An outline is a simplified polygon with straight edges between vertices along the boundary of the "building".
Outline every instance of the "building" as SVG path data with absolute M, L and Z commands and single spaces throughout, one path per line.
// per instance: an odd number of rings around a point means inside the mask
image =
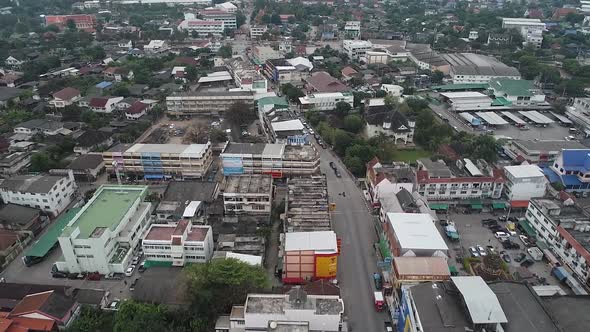
M 76 29 L 81 30 L 88 32 L 94 32 L 97 24 L 97 21 L 95 15 L 44 15 L 45 22 L 45 26 L 55 25 L 61 30 L 66 29 L 69 21 L 75 22 Z
M 62 330 L 69 326 L 76 318 L 79 314 L 80 306 L 78 302 L 62 293 L 53 290 L 49 290 L 44 292 L 29 294 L 19 301 L 14 308 L 4 315 L 0 316 L 0 321 L 2 327 L 6 332 L 15 331 L 55 331 Z
M 316 93 L 339 92 L 348 92 L 352 90 L 339 80 L 333 77 L 328 73 L 323 71 L 313 73 L 310 77 L 305 80 L 305 88 L 308 93 Z
M 529 44 L 536 48 L 540 48 L 542 44 L 543 38 L 542 34 L 546 27 L 545 23 L 544 23 L 539 19 L 511 18 L 502 18 L 502 28 L 507 29 L 514 29 L 520 33 L 524 40 L 523 45 Z
M 281 84 L 285 84 L 290 83 L 296 86 L 303 86 L 306 79 L 309 78 L 311 70 L 313 69 L 313 65 L 308 59 L 301 57 L 291 59 L 282 59 L 268 60 L 266 63 L 264 73 L 274 82 Z
M 268 331 L 341 331 L 342 322 L 342 316 L 344 312 L 344 304 L 339 295 L 317 295 L 309 294 L 300 288 L 293 288 L 286 294 L 248 294 L 245 304 L 241 306 L 233 306 L 230 315 L 219 317 L 215 326 L 215 332 L 237 332 L 241 330 Z
M 348 92 L 327 92 L 323 93 L 314 93 L 298 98 L 302 109 L 307 110 L 326 111 L 330 111 L 335 109 L 337 103 L 342 102 L 347 102 L 352 108 L 354 103 L 354 97 L 352 93 Z
M 11 230 L 17 232 L 27 232 L 35 236 L 40 234 L 43 228 L 49 220 L 47 217 L 41 217 L 39 208 L 37 209 L 10 203 L 0 207 L 0 229 L 7 230 Z
M 60 134 L 64 128 L 63 127 L 63 123 L 55 121 L 51 121 L 43 119 L 34 119 L 15 125 L 13 132 L 16 134 L 22 134 L 32 136 L 36 134 L 40 134 L 48 136 L 54 136 Z
M 273 188 L 273 178 L 269 175 L 240 175 L 238 176 L 227 176 L 225 179 L 225 185 L 223 193 L 224 209 L 226 214 L 261 214 L 270 215 L 272 206 Z
M 9 56 L 5 59 L 4 64 L 7 68 L 18 69 L 26 62 L 24 60 L 20 60 L 16 58 L 13 56 Z
M 266 63 L 267 61 L 272 60 L 280 59 L 281 57 L 280 53 L 276 50 L 269 46 L 255 46 L 253 47 L 252 48 L 252 56 L 255 58 L 253 59 L 255 63 L 261 65 Z
M 487 41 L 487 45 L 494 44 L 501 45 L 505 45 L 509 43 L 511 38 L 509 34 L 489 33 Z
M 136 101 L 128 108 L 124 111 L 126 119 L 129 120 L 137 120 L 143 116 L 147 114 L 149 107 L 148 105 L 140 101 Z
M 217 8 L 225 11 L 229 13 L 236 13 L 237 11 L 237 7 L 231 2 L 225 2 L 223 3 L 219 3 L 215 5 L 215 8 Z
M 92 151 L 103 149 L 107 149 L 112 146 L 113 142 L 112 134 L 110 133 L 91 129 L 83 132 L 75 138 L 75 142 L 74 151 L 77 154 L 86 154 Z
M 183 20 L 178 26 L 178 30 L 185 31 L 191 33 L 196 33 L 200 36 L 207 36 L 210 34 L 214 36 L 222 36 L 225 30 L 225 26 L 223 21 L 215 21 L 205 20 L 191 19 L 189 20 Z
M 309 145 L 299 146 L 280 144 L 248 143 L 236 143 L 230 142 L 221 154 L 222 166 L 224 175 L 257 174 L 269 174 L 276 178 L 303 175 L 308 176 L 319 172 L 320 159 L 318 151 L 314 147 Z
M 72 173 L 70 173 L 66 176 L 22 175 L 11 177 L 0 183 L 0 196 L 3 202 L 26 206 L 39 209 L 55 217 L 65 210 L 72 201 L 76 192 L 77 186 Z
M 392 140 L 396 144 L 400 143 L 405 144 L 412 143 L 413 141 L 415 126 L 415 121 L 407 119 L 407 117 L 397 110 L 393 110 L 392 106 L 386 105 L 383 98 L 370 98 L 365 103 L 365 119 L 367 123 L 365 130 L 369 138 L 383 134 L 384 135 Z
M 439 71 L 446 75 L 450 74 L 450 66 L 448 62 L 437 52 L 431 49 L 429 44 L 413 44 L 407 43 L 405 48 L 409 51 L 408 58 L 417 65 L 420 69 L 433 71 Z
M 233 58 L 226 61 L 226 68 L 233 78 L 235 83 L 240 89 L 248 91 L 253 91 L 256 93 L 263 93 L 267 92 L 269 86 L 266 78 L 261 74 L 258 66 L 254 65 L 249 61 L 245 61 L 241 58 Z
M 186 179 L 203 178 L 208 171 L 213 161 L 211 145 L 209 142 L 205 144 L 192 144 L 188 145 L 178 144 L 120 144 L 102 153 L 108 173 L 113 174 L 116 166 L 120 174 L 128 176 L 142 177 L 146 179 Z
M 131 261 L 135 250 L 143 234 L 148 228 L 151 222 L 151 203 L 143 201 L 149 191 L 147 186 L 104 185 L 99 187 L 92 197 L 67 225 L 58 238 L 63 257 L 63 261 L 56 262 L 56 266 L 59 271 L 72 273 L 91 272 L 97 272 L 104 275 L 111 273 L 124 273 Z
M 586 148 L 584 149 L 563 149 L 549 168 L 546 173 L 548 174 L 552 182 L 561 182 L 564 186 L 566 191 L 583 191 L 590 190 L 590 168 L 588 167 L 590 162 L 590 150 Z M 552 170 L 554 174 L 550 174 Z
M 30 165 L 30 161 L 31 153 L 27 151 L 21 152 L 14 152 L 3 156 L 0 160 L 0 173 L 8 176 L 17 174 L 22 170 Z
M 540 331 L 555 332 L 563 330 L 553 318 L 554 317 L 531 287 L 525 283 L 502 281 L 486 283 L 480 276 L 466 276 L 464 277 L 451 277 L 451 281 L 442 281 L 403 286 L 400 292 L 400 299 L 396 309 L 401 311 L 397 326 L 405 326 L 405 331 L 409 332 L 447 330 L 452 326 L 451 330 L 492 331 L 496 332 L 505 331 Z M 443 308 L 444 314 L 440 314 L 439 308 Z
M 63 108 L 71 105 L 78 101 L 81 97 L 81 94 L 79 90 L 71 87 L 67 87 L 53 94 L 54 99 L 50 101 L 50 105 L 57 108 Z
M 211 226 L 207 226 L 193 225 L 191 221 L 187 220 L 181 220 L 174 224 L 152 224 L 142 240 L 142 248 L 147 261 L 164 262 L 169 263 L 173 266 L 183 266 L 188 263 L 207 263 L 212 257 L 214 248 L 213 237 Z
M 361 35 L 361 22 L 359 21 L 348 21 L 345 23 L 344 30 L 344 39 L 359 39 Z
M 20 97 L 23 93 L 25 91 L 17 88 L 9 87 L 0 87 L 0 109 L 5 108 L 8 104 L 12 102 L 13 103 L 20 101 Z
M 454 53 L 442 55 L 444 59 L 450 66 L 450 70 L 449 74 L 454 84 L 473 83 L 486 83 L 493 79 L 502 78 L 518 80 L 522 77 L 516 68 L 508 66 L 492 57 L 479 54 L 469 53 Z
M 376 157 L 367 163 L 366 168 L 365 185 L 367 189 L 370 201 L 372 202 L 372 206 L 375 208 L 379 207 L 379 202 L 380 198 L 394 194 L 403 188 L 411 192 L 413 191 L 413 182 L 415 178 L 415 175 L 412 168 L 404 162 L 394 162 L 389 165 L 384 165 Z
M 236 15 L 237 14 L 216 8 L 208 8 L 200 11 L 199 13 L 202 18 L 207 21 L 220 21 L 224 23 L 225 30 L 226 29 L 234 30 L 238 28 L 237 26 Z
M 534 87 L 533 81 L 516 79 L 511 79 L 495 78 L 490 80 L 489 87 L 495 98 L 503 98 L 508 101 L 512 105 L 518 107 L 526 106 L 549 105 L 549 104 L 545 102 L 545 96 L 540 89 Z
M 189 219 L 195 222 L 197 218 L 195 218 L 194 213 L 198 216 L 206 216 L 208 207 L 217 197 L 219 190 L 219 184 L 216 182 L 202 181 L 170 181 L 167 186 L 158 206 L 155 211 L 158 223 L 172 222 L 181 219 Z M 198 209 L 189 209 L 190 205 L 194 206 L 197 205 Z
M 504 194 L 507 196 L 508 200 L 529 200 L 532 198 L 543 197 L 545 194 L 547 184 L 547 180 L 541 169 L 535 165 L 518 165 L 516 166 L 505 166 L 504 171 L 505 179 Z
M 54 174 L 62 174 L 70 170 L 73 172 L 74 176 L 77 181 L 83 181 L 90 182 L 95 181 L 98 176 L 104 172 L 105 168 L 105 164 L 103 158 L 101 154 L 84 154 L 79 156 L 75 159 L 68 165 L 66 169 L 60 170 L 55 170 L 50 171 L 52 175 L 54 171 L 58 172 Z
M 366 55 L 367 51 L 370 51 L 373 47 L 371 41 L 357 40 L 348 40 L 344 39 L 343 42 L 343 50 L 348 56 L 350 60 L 359 62 L 362 61 L 366 61 Z M 360 29 L 359 32 L 360 34 Z
M 407 256 L 430 257 L 434 256 L 448 258 L 448 248 L 444 240 L 437 229 L 430 214 L 420 213 L 387 213 L 386 218 L 386 222 L 383 226 L 388 246 L 393 256 Z
M 289 179 L 287 183 L 288 191 L 285 208 L 285 216 L 283 219 L 285 232 L 303 232 L 326 231 L 332 230 L 331 220 L 329 210 L 327 183 L 325 176 L 314 176 L 310 177 L 294 177 Z
M 393 272 L 394 288 L 399 289 L 401 285 L 415 284 L 432 281 L 450 280 L 450 275 L 449 266 L 446 259 L 442 257 L 393 257 L 392 261 Z
M 504 152 L 511 158 L 520 162 L 525 161 L 532 163 L 552 162 L 558 157 L 563 149 L 587 149 L 587 147 L 577 141 L 557 140 L 520 140 L 516 139 L 509 142 L 504 146 Z
M 336 277 L 337 271 L 337 264 L 339 252 L 338 242 L 336 235 L 333 231 L 314 231 L 310 232 L 289 232 L 284 234 L 283 253 L 282 282 L 289 284 L 296 284 L 319 279 L 332 279 Z
M 109 114 L 113 112 L 116 108 L 116 104 L 120 102 L 125 97 L 94 97 L 90 99 L 88 106 L 91 111 L 98 113 L 104 113 Z
M 252 25 L 250 28 L 250 37 L 253 39 L 259 38 L 263 36 L 267 31 L 267 26 L 265 25 Z
M 249 107 L 253 107 L 254 103 L 254 91 L 215 91 L 199 90 L 195 92 L 177 93 L 166 97 L 166 102 L 167 114 L 170 116 L 192 116 L 201 115 L 218 116 L 228 110 L 231 106 L 237 102 L 243 102 Z
M 571 106 L 566 106 L 566 110 L 565 114 L 569 119 L 582 128 L 586 136 L 590 136 L 590 98 L 574 98 L 573 102 Z
M 468 159 L 458 160 L 455 165 L 447 166 L 442 160 L 434 161 L 425 158 L 417 160 L 418 164 L 418 170 L 416 173 L 416 181 L 418 193 L 430 200 L 467 199 L 494 198 L 500 198 L 504 185 L 505 180 L 501 170 L 492 167 L 482 160 L 477 160 L 477 165 Z
M 129 80 L 133 79 L 134 75 L 133 71 L 129 69 L 120 67 L 107 67 L 103 72 L 103 74 L 106 79 L 110 79 L 115 81 L 120 82 L 124 80 Z M 104 89 L 111 86 L 111 84 L 107 84 L 110 82 L 102 82 L 97 85 L 98 88 Z
M 147 53 L 160 53 L 165 51 L 169 49 L 169 46 L 166 40 L 151 40 L 148 44 L 144 46 L 143 50 Z

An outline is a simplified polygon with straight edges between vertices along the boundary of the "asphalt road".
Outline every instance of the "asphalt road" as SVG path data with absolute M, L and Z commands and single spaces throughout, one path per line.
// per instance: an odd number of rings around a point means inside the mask
M 340 160 L 332 155 L 330 150 L 317 147 L 321 152 L 321 170 L 327 177 L 330 202 L 336 203 L 336 210 L 332 215 L 333 228 L 342 242 L 342 249 L 338 264 L 338 277 L 345 306 L 345 315 L 348 319 L 349 331 L 384 331 L 384 326 L 383 322 L 388 320 L 387 313 L 375 311 L 373 298 L 374 286 L 372 279 L 372 274 L 377 271 L 377 257 L 373 248 L 373 243 L 377 242 L 377 236 L 374 230 L 372 218 L 368 211 L 362 192 L 356 185 L 353 178 L 349 176 Z M 335 162 L 342 176 L 338 179 L 329 165 L 330 160 Z M 346 191 L 346 198 L 338 194 Z

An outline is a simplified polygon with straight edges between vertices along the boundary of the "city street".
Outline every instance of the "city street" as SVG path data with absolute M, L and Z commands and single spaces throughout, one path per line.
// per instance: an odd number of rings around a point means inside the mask
M 377 236 L 374 230 L 372 218 L 368 211 L 362 193 L 339 159 L 334 156 L 329 149 L 323 149 L 316 145 L 321 154 L 321 171 L 326 174 L 328 184 L 329 200 L 336 204 L 336 210 L 332 214 L 333 227 L 338 236 L 342 241 L 342 249 L 338 264 L 338 278 L 341 289 L 341 295 L 345 304 L 345 315 L 348 319 L 349 329 L 353 331 L 381 331 L 385 328 L 383 322 L 390 319 L 384 311 L 380 313 L 375 310 L 373 297 L 374 287 L 372 279 L 372 274 L 377 271 L 377 257 L 373 248 L 373 243 L 377 241 Z M 337 178 L 329 165 L 331 161 L 335 162 L 343 177 Z M 346 191 L 346 198 L 338 194 Z

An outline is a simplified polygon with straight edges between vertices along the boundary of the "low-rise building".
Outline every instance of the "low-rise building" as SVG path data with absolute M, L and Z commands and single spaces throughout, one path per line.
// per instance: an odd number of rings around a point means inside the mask
M 254 65 L 249 61 L 246 61 L 242 58 L 238 57 L 227 60 L 225 66 L 232 77 L 236 86 L 245 91 L 253 91 L 257 93 L 263 93 L 267 92 L 269 86 L 266 78 L 261 74 L 258 66 Z
M 147 53 L 160 53 L 165 51 L 169 49 L 169 46 L 167 41 L 163 40 L 151 40 L 148 44 L 144 46 L 144 51 Z
M 339 80 L 335 78 L 328 73 L 324 71 L 314 73 L 309 77 L 305 80 L 305 88 L 308 93 L 317 93 L 340 92 L 348 92 L 352 90 Z
M 215 8 L 218 8 L 225 11 L 229 13 L 236 13 L 237 11 L 237 6 L 235 5 L 231 2 L 226 2 L 222 3 L 219 3 L 215 5 Z
M 250 37 L 254 39 L 262 37 L 267 30 L 267 26 L 265 25 L 254 25 L 250 27 Z
M 252 56 L 253 56 L 256 63 L 261 65 L 266 63 L 269 60 L 273 60 L 280 59 L 281 57 L 280 53 L 276 50 L 269 46 L 256 46 L 252 47 Z
M 192 202 L 198 202 L 198 212 L 195 208 L 197 215 L 207 215 L 207 208 L 217 197 L 219 190 L 219 184 L 216 182 L 202 181 L 170 181 L 167 186 L 161 198 L 160 203 L 156 209 L 155 214 L 159 223 L 173 222 L 182 218 L 187 218 L 188 212 L 193 212 L 187 210 L 191 204 L 196 205 Z M 188 218 L 195 222 L 195 216 L 189 216 Z
M 309 145 L 299 146 L 280 144 L 248 143 L 234 143 L 230 142 L 221 154 L 222 165 L 224 175 L 255 174 L 270 174 L 275 178 L 279 178 L 300 175 L 311 175 L 319 172 L 320 157 L 318 152 L 314 147 Z
M 181 22 L 178 26 L 178 30 L 186 31 L 190 33 L 194 32 L 201 36 L 207 36 L 211 34 L 215 36 L 222 36 L 225 30 L 225 26 L 223 21 L 197 20 L 199 19 L 189 19 Z
M 431 48 L 429 44 L 413 44 L 407 43 L 405 48 L 409 51 L 408 58 L 417 65 L 420 69 L 433 71 L 439 71 L 447 75 L 450 73 L 450 66 L 448 62 L 437 52 Z
M 535 165 L 518 165 L 516 166 L 504 166 L 504 173 L 506 181 L 504 188 L 504 192 L 508 199 L 509 200 L 529 200 L 532 198 L 544 197 L 547 184 L 547 180 L 541 169 Z
M 116 167 L 120 173 L 129 176 L 142 177 L 146 179 L 183 179 L 200 178 L 204 177 L 213 162 L 211 144 L 209 142 L 205 144 L 192 144 L 188 145 L 178 144 L 120 144 L 102 153 L 108 173 L 114 174 Z
M 522 140 L 517 139 L 509 141 L 503 148 L 506 154 L 511 158 L 519 162 L 526 161 L 530 163 L 551 162 L 555 160 L 560 154 L 563 149 L 587 149 L 587 147 L 579 142 L 574 140 L 569 141 L 565 140 Z
M 300 288 L 293 288 L 286 294 L 249 294 L 243 306 L 233 306 L 229 316 L 220 316 L 215 326 L 215 332 L 236 332 L 240 330 L 267 331 L 340 331 L 342 324 L 342 316 L 344 312 L 344 304 L 339 295 L 317 295 L 309 294 Z
M 553 172 L 557 177 L 548 174 L 553 181 L 561 182 L 564 186 L 566 191 L 585 191 L 590 190 L 590 149 L 584 148 L 586 149 L 563 149 L 552 164 L 549 167 L 548 173 Z
M 272 199 L 274 191 L 272 177 L 269 175 L 241 175 L 237 176 L 227 176 L 225 186 L 223 193 L 224 207 L 226 214 L 240 214 L 244 213 L 251 214 L 263 214 L 270 215 L 272 206 Z
M 62 132 L 63 128 L 63 122 L 52 121 L 43 119 L 34 119 L 15 125 L 13 132 L 16 134 L 23 134 L 33 136 L 31 135 L 40 134 L 48 136 L 54 136 Z
M 29 166 L 30 163 L 31 153 L 27 151 L 23 151 L 21 152 L 14 152 L 3 156 L 0 160 L 0 173 L 6 175 L 13 175 L 18 173 L 25 168 Z
M 205 20 L 210 21 L 220 21 L 224 23 L 224 27 L 227 29 L 233 30 L 238 28 L 237 23 L 236 17 L 236 13 L 229 12 L 218 8 L 206 8 L 206 9 L 199 11 L 200 16 Z
M 72 173 L 70 173 L 66 176 L 25 175 L 14 176 L 4 180 L 0 185 L 0 196 L 3 202 L 26 206 L 39 209 L 55 217 L 65 210 L 71 202 L 76 192 L 77 186 Z
M 519 32 L 524 40 L 523 45 L 529 44 L 536 48 L 540 48 L 542 44 L 543 38 L 542 34 L 546 27 L 545 23 L 544 23 L 539 19 L 513 18 L 502 18 L 502 28 L 507 29 L 513 29 Z
M 410 120 L 398 110 L 393 110 L 392 106 L 386 105 L 383 98 L 371 98 L 365 102 L 365 119 L 367 122 L 365 129 L 368 137 L 372 137 L 380 135 L 384 135 L 394 141 L 394 144 L 405 144 L 412 143 L 413 141 L 415 126 L 415 120 Z
M 81 94 L 79 90 L 71 87 L 67 87 L 53 94 L 54 99 L 50 101 L 50 105 L 57 108 L 63 108 L 71 105 L 78 101 L 81 97 Z
M 505 180 L 502 171 L 492 167 L 482 160 L 477 160 L 477 165 L 468 159 L 459 160 L 451 167 L 447 166 L 442 160 L 436 161 L 432 161 L 429 159 L 419 159 L 416 175 L 417 190 L 419 194 L 431 200 L 463 199 L 500 198 L 504 185 Z
M 120 82 L 124 80 L 129 80 L 133 79 L 134 75 L 133 71 L 129 69 L 120 67 L 107 67 L 103 72 L 103 74 L 106 79 L 110 79 L 116 81 L 116 82 Z M 111 85 L 103 84 L 103 89 Z
M 446 259 L 442 257 L 393 257 L 392 261 L 394 288 L 399 289 L 403 285 L 415 284 L 432 281 L 437 281 L 450 280 L 450 275 L 449 266 Z
M 72 171 L 76 180 L 79 181 L 92 182 L 96 180 L 100 174 L 104 172 L 105 168 L 105 164 L 103 158 L 101 154 L 84 154 L 79 156 L 75 159 L 64 169 L 54 169 L 50 171 L 51 174 L 56 175 L 60 175 Z
M 299 57 L 292 59 L 275 59 L 266 61 L 265 71 L 264 72 L 267 77 L 274 82 L 281 84 L 285 84 L 289 83 L 298 86 L 303 86 L 305 81 L 310 75 L 310 73 L 313 68 L 313 64 L 306 58 Z
M 115 110 L 116 106 L 124 97 L 94 97 L 89 100 L 88 106 L 91 111 L 98 113 L 103 113 L 110 114 Z
M 151 223 L 151 203 L 144 201 L 148 191 L 148 186 L 103 185 L 99 187 L 92 197 L 67 225 L 58 239 L 63 256 L 63 261 L 56 262 L 56 268 L 60 271 L 72 273 L 91 272 L 97 272 L 101 274 L 118 273 L 124 273 L 131 261 L 142 236 Z
M 74 151 L 77 154 L 86 154 L 92 151 L 106 149 L 112 146 L 113 142 L 112 134 L 105 132 L 97 130 L 86 130 L 75 138 L 75 142 Z
M 294 283 L 296 284 L 319 279 L 332 279 L 336 277 L 337 271 L 337 264 L 339 252 L 338 241 L 335 232 L 331 231 L 314 231 L 310 232 L 289 232 L 284 234 L 283 252 L 282 283 Z
M 127 120 L 137 120 L 143 116 L 146 115 L 149 108 L 149 105 L 146 104 L 140 101 L 136 101 L 128 108 L 124 111 Z
M 590 98 L 584 98 L 575 98 L 571 106 L 567 106 L 565 114 L 569 119 L 582 128 L 586 136 L 590 136 Z
M 147 262 L 164 262 L 169 263 L 173 266 L 183 266 L 188 263 L 205 263 L 209 261 L 213 255 L 214 247 L 212 231 L 211 226 L 193 225 L 191 221 L 187 220 L 181 220 L 174 224 L 152 224 L 142 240 L 142 246 Z
M 309 94 L 303 97 L 298 98 L 302 108 L 302 109 L 309 110 L 326 111 L 330 111 L 335 109 L 337 103 L 342 102 L 347 102 L 352 108 L 354 103 L 354 97 L 352 93 L 348 92 L 326 92 L 324 93 L 317 93 Z
M 39 208 L 37 209 L 10 203 L 0 207 L 0 229 L 11 230 L 17 232 L 27 232 L 35 236 L 40 234 L 43 228 L 49 220 L 47 217 L 41 216 Z
M 343 48 L 344 52 L 348 55 L 349 59 L 353 61 L 366 61 L 366 53 L 372 49 L 372 44 L 370 41 L 358 40 L 343 40 Z
M 79 30 L 83 30 L 87 32 L 94 32 L 97 24 L 96 15 L 87 15 L 81 14 L 79 15 L 45 15 L 44 18 L 45 22 L 45 26 L 55 25 L 61 30 L 65 29 L 70 21 L 74 23 L 75 27 Z
M 506 79 L 494 78 L 489 81 L 489 86 L 495 98 L 501 97 L 510 102 L 514 106 L 526 106 L 549 105 L 545 101 L 545 96 L 540 89 L 534 87 L 533 81 L 516 79 Z
M 509 66 L 492 57 L 479 54 L 469 53 L 454 53 L 442 55 L 444 59 L 450 66 L 450 70 L 449 74 L 455 84 L 468 83 L 486 83 L 493 79 L 501 78 L 505 79 L 520 80 L 521 77 L 518 69 Z M 496 87 L 504 92 L 500 85 Z
M 420 213 L 387 213 L 386 217 L 386 221 L 383 226 L 384 232 L 389 249 L 394 257 L 407 256 L 430 257 L 434 256 L 446 258 L 449 256 L 448 251 L 449 249 L 437 228 L 430 214 Z
M 313 176 L 311 177 L 294 177 L 289 179 L 287 183 L 288 191 L 285 207 L 285 216 L 283 219 L 285 232 L 300 232 L 329 231 L 332 229 L 328 198 L 327 183 L 325 176 Z
M 243 102 L 249 107 L 253 107 L 254 103 L 254 91 L 213 91 L 201 90 L 196 92 L 177 93 L 166 97 L 166 102 L 167 114 L 171 116 L 208 116 L 218 116 L 228 110 L 231 106 L 237 102 Z
M 348 21 L 345 23 L 344 30 L 344 39 L 359 39 L 361 34 L 361 22 L 359 21 Z
M 2 327 L 7 331 L 54 331 L 66 329 L 76 318 L 79 314 L 80 310 L 80 304 L 74 299 L 65 295 L 64 293 L 52 290 L 30 294 L 21 299 L 2 319 Z
M 379 199 L 396 193 L 403 188 L 412 193 L 413 189 L 415 176 L 413 169 L 407 164 L 403 162 L 394 162 L 391 164 L 382 164 L 376 157 L 367 163 L 366 169 L 365 184 L 368 191 L 369 197 L 373 207 L 375 208 L 379 207 Z

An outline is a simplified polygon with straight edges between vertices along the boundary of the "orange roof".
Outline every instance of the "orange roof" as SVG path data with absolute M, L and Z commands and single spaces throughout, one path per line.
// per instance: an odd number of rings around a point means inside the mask
M 47 291 L 45 292 L 28 295 L 21 300 L 11 312 L 9 316 L 16 316 L 32 312 L 41 309 L 42 305 L 49 299 L 53 292 L 54 291 Z
M 52 331 L 56 329 L 56 322 L 53 320 L 39 319 L 19 317 L 10 318 L 13 322 L 13 326 L 18 329 L 11 329 L 6 332 L 28 331 L 30 330 L 37 331 Z
M 514 200 L 510 202 L 511 207 L 514 208 L 527 208 L 529 204 L 529 201 L 527 200 Z

